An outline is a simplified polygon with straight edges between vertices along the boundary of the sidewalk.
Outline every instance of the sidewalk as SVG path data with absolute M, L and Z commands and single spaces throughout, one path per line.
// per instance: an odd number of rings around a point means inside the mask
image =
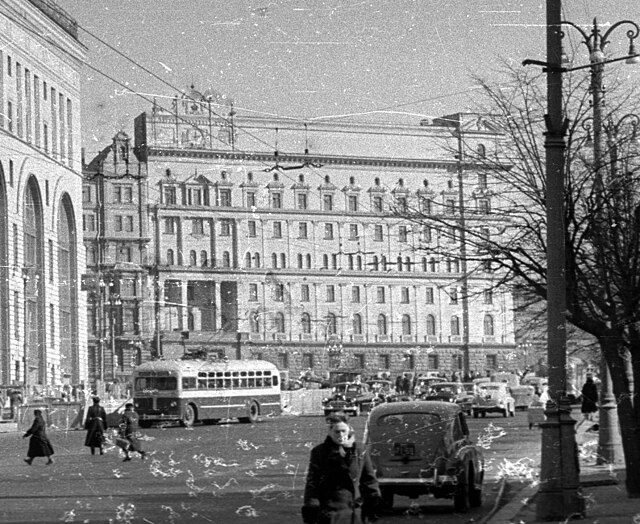
M 594 465 L 594 456 L 581 461 L 580 468 L 580 484 L 582 493 L 585 499 L 585 507 L 586 517 L 581 521 L 590 523 L 605 524 L 640 524 L 640 500 L 628 498 L 625 487 L 625 471 L 624 466 Z M 515 494 L 514 498 L 488 519 L 487 524 L 531 524 L 542 521 L 536 521 L 536 497 L 538 486 L 526 488 Z M 588 438 L 592 438 L 579 428 L 576 437 L 578 444 L 584 444 Z

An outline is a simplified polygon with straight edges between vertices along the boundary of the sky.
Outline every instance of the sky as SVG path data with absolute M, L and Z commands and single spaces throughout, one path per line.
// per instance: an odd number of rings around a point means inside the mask
M 497 79 L 503 62 L 517 66 L 526 58 L 546 60 L 546 3 L 542 0 L 197 0 L 111 0 L 105 3 L 86 0 L 55 0 L 80 24 L 79 39 L 87 48 L 87 64 L 82 75 L 82 109 L 83 143 L 88 158 L 110 143 L 114 134 L 121 129 L 132 135 L 133 118 L 150 107 L 152 98 L 170 97 L 193 85 L 200 91 L 213 90 L 233 100 L 239 114 L 294 117 L 302 120 L 338 118 L 345 122 L 366 119 L 411 122 L 461 111 L 472 111 L 478 95 L 472 76 Z M 588 29 L 595 16 L 603 27 L 625 19 L 640 21 L 640 3 L 636 0 L 564 0 L 563 17 Z M 587 52 L 576 30 L 568 30 L 565 40 L 581 62 L 587 60 Z M 613 56 L 627 53 L 625 29 L 621 28 L 612 33 L 609 51 Z M 640 82 L 640 69 L 613 65 L 610 69 Z

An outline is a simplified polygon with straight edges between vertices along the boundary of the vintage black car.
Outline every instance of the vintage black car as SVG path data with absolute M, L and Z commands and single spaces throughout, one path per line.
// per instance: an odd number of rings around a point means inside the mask
M 374 394 L 367 383 L 345 382 L 335 384 L 332 390 L 331 396 L 324 399 L 322 403 L 324 414 L 326 416 L 334 412 L 344 412 L 353 416 L 357 416 L 364 411 L 369 411 L 372 407 L 374 403 Z
M 473 399 L 473 394 L 468 392 L 465 388 L 462 383 L 456 382 L 439 382 L 431 385 L 429 391 L 421 396 L 421 399 L 426 400 L 450 402 L 458 404 L 466 414 L 470 415 L 472 411 Z
M 482 500 L 482 488 L 484 477 L 484 461 L 481 449 L 475 446 L 471 440 L 463 411 L 454 402 L 414 401 L 381 404 L 373 409 L 368 417 L 365 446 L 373 462 L 385 505 L 391 509 L 395 495 L 405 496 L 415 499 L 422 495 L 431 495 L 437 498 L 452 498 L 456 512 L 465 512 L 471 507 L 481 506 Z

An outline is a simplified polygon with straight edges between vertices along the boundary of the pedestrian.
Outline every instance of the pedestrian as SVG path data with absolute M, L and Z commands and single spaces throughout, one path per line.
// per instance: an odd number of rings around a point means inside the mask
M 581 411 L 585 419 L 591 421 L 594 413 L 598 410 L 597 406 L 598 394 L 597 387 L 593 379 L 592 375 L 588 374 L 585 383 L 582 388 L 581 393 L 582 394 Z
M 411 380 L 408 374 L 405 374 L 402 380 L 402 390 L 405 395 L 410 395 L 411 393 Z
M 400 394 L 402 393 L 402 383 L 403 379 L 402 375 L 398 375 L 395 381 L 395 388 L 397 393 Z
M 146 452 L 142 450 L 140 441 L 136 435 L 138 428 L 138 415 L 135 411 L 132 403 L 127 403 L 125 406 L 125 410 L 122 415 L 120 423 L 120 437 L 125 441 L 123 449 L 125 453 L 125 457 L 123 461 L 131 461 L 130 451 L 134 451 L 140 454 L 141 458 L 144 459 L 146 455 Z
M 13 389 L 10 394 L 10 398 L 11 420 L 17 420 L 19 407 L 23 404 L 23 397 L 21 391 L 18 389 Z
M 381 494 L 369 455 L 360 451 L 355 441 L 354 433 L 345 414 L 335 413 L 327 417 L 328 427 L 328 435 L 324 441 L 311 450 L 310 459 L 306 480 L 302 510 L 302 519 L 305 524 L 361 524 L 374 520 L 377 512 L 381 505 Z
M 85 442 L 85 446 L 90 447 L 92 456 L 95 454 L 95 448 L 99 448 L 100 455 L 104 455 L 104 446 L 105 438 L 104 433 L 107 426 L 106 412 L 100 404 L 100 397 L 93 397 L 93 405 L 88 408 L 85 424 L 85 428 L 87 431 Z
M 46 465 L 54 464 L 51 455 L 55 454 L 53 448 L 46 434 L 46 424 L 42 415 L 42 411 L 38 409 L 34 409 L 34 420 L 31 426 L 23 436 L 23 438 L 31 436 L 28 449 L 27 456 L 24 460 L 28 465 L 31 465 L 35 457 L 46 457 L 48 460 Z

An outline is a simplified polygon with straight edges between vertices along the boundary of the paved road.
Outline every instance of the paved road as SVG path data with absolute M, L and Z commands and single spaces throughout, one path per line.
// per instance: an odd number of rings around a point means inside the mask
M 258 518 L 261 524 L 298 522 L 305 471 L 311 446 L 325 438 L 326 426 L 322 417 L 282 417 L 251 425 L 233 423 L 187 429 L 177 427 L 145 429 L 148 460 L 142 461 L 137 457 L 124 464 L 115 447 L 102 456 L 91 456 L 88 449 L 83 447 L 84 431 L 51 432 L 50 436 L 56 450 L 54 466 L 45 466 L 44 459 L 36 459 L 31 467 L 22 462 L 28 441 L 17 434 L 0 434 L 0 445 L 4 451 L 0 469 L 0 523 L 50 522 L 219 523 L 251 522 Z M 472 518 L 477 520 L 492 506 L 496 476 L 505 457 L 513 463 L 526 455 L 533 456 L 533 466 L 539 464 L 539 431 L 528 430 L 525 414 L 519 412 L 515 418 L 490 417 L 468 421 L 473 435 L 483 439 L 488 467 L 484 508 L 465 515 L 454 515 L 450 502 L 435 501 L 426 497 L 413 501 L 399 496 L 393 513 L 380 520 L 380 524 L 423 520 L 427 515 L 431 523 L 467 522 Z M 365 418 L 360 417 L 353 422 L 357 433 L 361 436 Z

